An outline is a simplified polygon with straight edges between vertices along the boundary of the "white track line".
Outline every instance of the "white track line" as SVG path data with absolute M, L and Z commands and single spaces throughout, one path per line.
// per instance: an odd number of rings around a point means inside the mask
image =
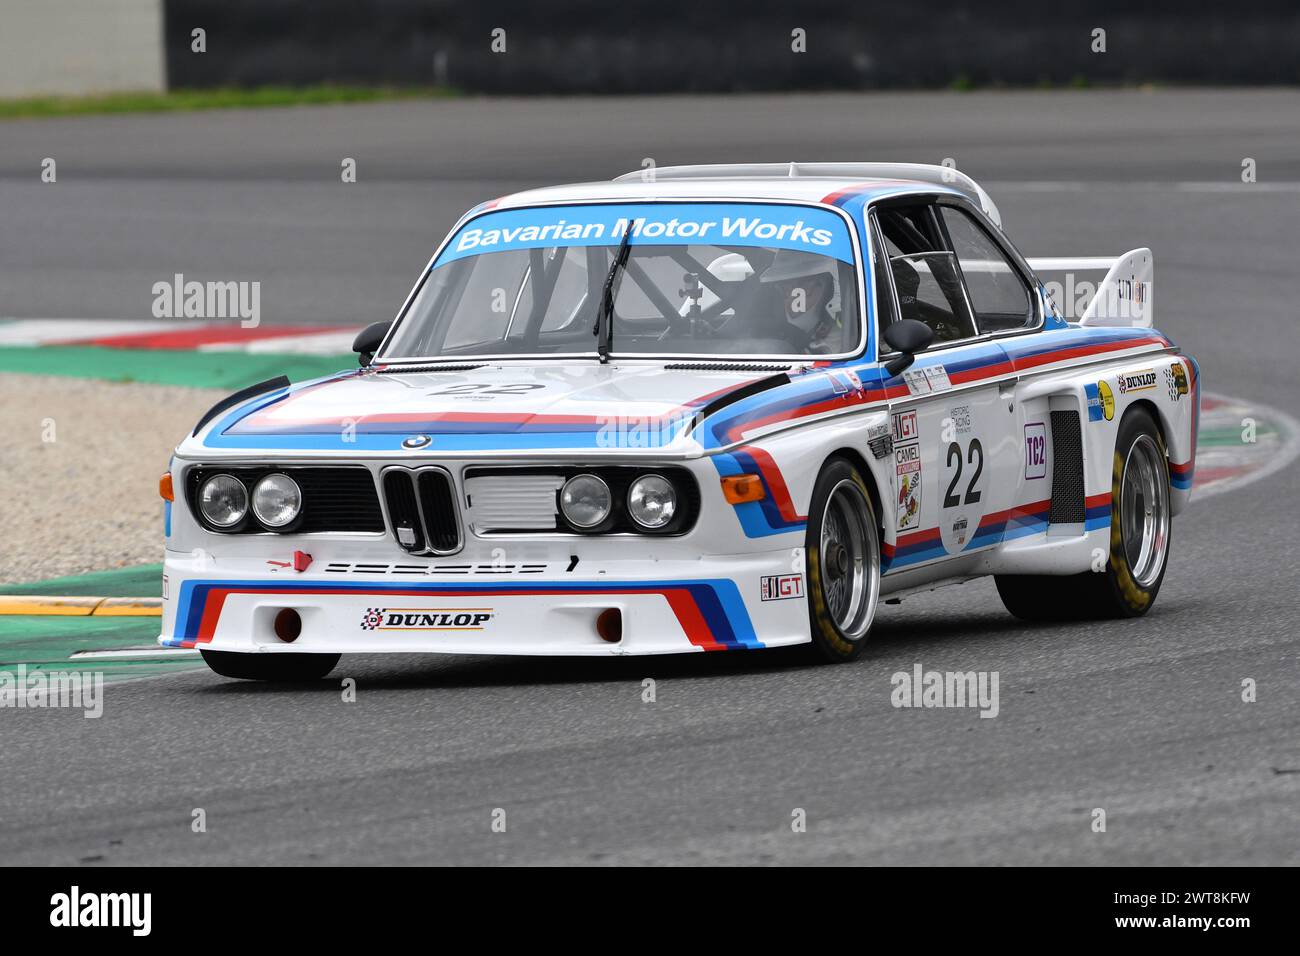
M 1236 180 L 1210 181 L 1046 181 L 987 181 L 981 180 L 981 185 L 994 195 L 1006 192 L 1037 192 L 1042 193 L 1142 191 L 1170 190 L 1182 192 L 1201 193 L 1259 194 L 1300 193 L 1300 181 L 1284 181 L 1245 183 Z
M 160 645 L 143 647 L 135 647 L 95 650 L 86 650 L 74 652 L 69 659 L 73 660 L 96 659 L 139 659 L 200 658 L 198 649 L 164 647 Z

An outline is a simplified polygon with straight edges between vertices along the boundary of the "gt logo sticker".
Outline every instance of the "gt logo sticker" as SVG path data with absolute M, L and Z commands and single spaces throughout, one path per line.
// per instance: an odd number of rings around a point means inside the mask
M 1125 373 L 1118 376 L 1117 381 L 1118 390 L 1122 395 L 1130 392 L 1155 388 L 1157 380 L 1155 369 L 1147 369 L 1132 373 Z
M 380 631 L 402 630 L 423 631 L 480 631 L 494 618 L 494 608 L 367 608 L 360 625 L 363 630 Z
M 1025 478 L 1030 480 L 1044 478 L 1047 472 L 1046 453 L 1046 423 L 1038 422 L 1024 425 L 1025 458 L 1024 473 Z
M 765 601 L 784 600 L 804 597 L 803 579 L 801 574 L 761 576 L 760 582 L 761 600 Z
M 892 416 L 892 424 L 893 438 L 895 442 L 902 442 L 915 440 L 919 438 L 919 432 L 916 411 L 895 412 Z

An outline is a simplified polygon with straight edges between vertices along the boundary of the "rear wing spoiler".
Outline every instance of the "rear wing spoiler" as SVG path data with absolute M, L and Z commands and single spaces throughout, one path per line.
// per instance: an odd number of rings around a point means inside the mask
M 790 162 L 786 163 L 762 163 L 668 166 L 635 170 L 614 178 L 614 182 L 691 180 L 721 178 L 766 179 L 805 178 L 915 181 L 949 187 L 963 194 L 979 207 L 999 229 L 1003 228 L 1000 212 L 987 192 L 969 176 L 953 167 L 908 163 L 853 162 L 847 163 L 818 162 Z
M 1154 261 L 1150 248 L 1138 248 L 1115 257 L 1028 258 L 1027 262 L 1043 281 L 1049 295 L 1066 318 L 1083 326 L 1151 327 L 1153 323 L 1154 289 L 1153 279 Z M 1104 271 L 1105 275 L 1097 285 L 1087 278 L 1079 279 L 1077 273 L 1094 273 Z M 1054 276 L 1050 282 L 1043 274 Z

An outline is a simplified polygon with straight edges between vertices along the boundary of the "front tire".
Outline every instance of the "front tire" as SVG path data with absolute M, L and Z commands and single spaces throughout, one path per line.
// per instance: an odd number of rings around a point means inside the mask
M 1118 429 L 1112 472 L 1112 506 L 1109 556 L 1102 571 L 1066 576 L 1032 575 L 997 575 L 996 586 L 1007 610 L 1020 619 L 1035 621 L 1060 621 L 1134 617 L 1144 615 L 1154 603 L 1167 567 L 1171 533 L 1168 460 L 1165 444 L 1152 416 L 1141 407 L 1129 410 Z
M 824 660 L 835 662 L 853 661 L 862 652 L 877 607 L 881 573 L 879 529 L 867 486 L 857 469 L 846 459 L 832 458 L 824 467 L 815 486 L 807 524 L 805 554 L 808 601 L 812 643 Z
M 201 655 L 211 670 L 222 676 L 237 679 L 282 682 L 305 682 L 323 679 L 338 664 L 341 654 L 276 653 L 253 653 L 201 650 Z

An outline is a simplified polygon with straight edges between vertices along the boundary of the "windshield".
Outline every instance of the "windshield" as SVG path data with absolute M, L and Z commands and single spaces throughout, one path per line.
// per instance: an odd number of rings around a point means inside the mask
M 795 204 L 694 202 L 567 205 L 501 210 L 471 219 L 457 231 L 428 272 L 381 359 L 514 355 L 596 354 L 601 299 L 623 236 L 631 230 L 627 261 L 614 285 L 613 312 L 608 325 L 610 353 L 616 355 L 826 356 L 857 352 L 862 335 L 853 245 L 846 222 L 833 211 Z

